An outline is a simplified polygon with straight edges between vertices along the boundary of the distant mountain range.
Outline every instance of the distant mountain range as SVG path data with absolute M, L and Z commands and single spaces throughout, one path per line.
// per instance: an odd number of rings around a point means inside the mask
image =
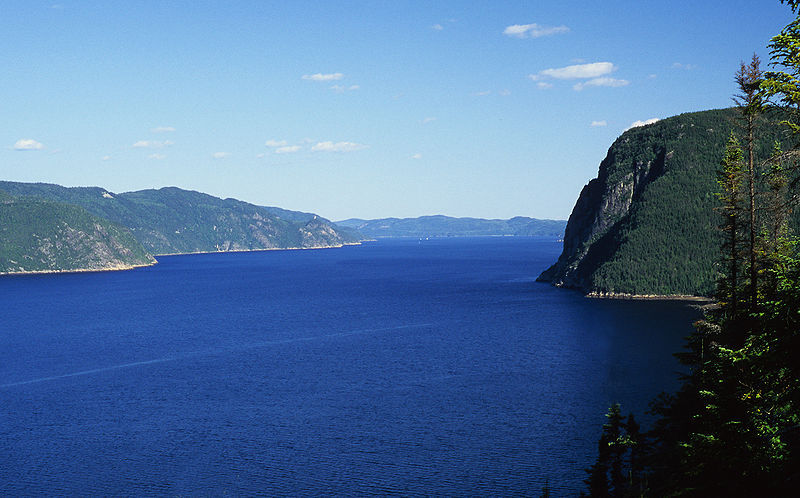
M 314 214 L 284 210 L 279 208 L 258 206 L 233 199 L 221 199 L 205 194 L 173 187 L 117 194 L 99 187 L 81 187 L 71 188 L 50 184 L 0 181 L 0 273 L 112 269 L 154 263 L 151 255 L 269 249 L 334 247 L 357 242 L 363 237 L 351 229 L 337 227 L 329 221 Z
M 445 237 L 468 236 L 535 236 L 559 238 L 563 236 L 566 224 L 564 220 L 545 220 L 523 217 L 517 217 L 506 220 L 494 219 L 458 218 L 439 215 L 414 218 L 390 218 L 367 220 L 354 218 L 335 222 L 339 226 L 351 228 L 370 238 L 393 237 Z

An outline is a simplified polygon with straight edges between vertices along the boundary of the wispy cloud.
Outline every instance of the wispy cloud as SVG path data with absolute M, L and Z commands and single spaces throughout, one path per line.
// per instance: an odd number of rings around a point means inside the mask
M 13 146 L 13 149 L 19 151 L 25 151 L 40 150 L 44 149 L 44 145 L 41 143 L 33 139 L 21 139 L 17 140 Z
M 112 156 L 110 155 L 106 155 L 101 158 L 102 161 L 108 161 L 112 159 Z
M 609 74 L 617 69 L 612 62 L 594 62 L 596 63 L 579 64 L 567 66 L 559 68 L 551 68 L 543 70 L 536 74 L 529 75 L 530 79 L 537 81 L 545 77 L 556 79 L 576 79 L 595 78 Z
M 533 23 L 531 24 L 519 25 L 519 24 L 507 26 L 504 30 L 502 34 L 516 38 L 538 38 L 540 37 L 566 33 L 570 31 L 568 27 L 563 25 L 559 26 L 546 26 Z
M 442 25 L 437 23 L 431 26 L 431 29 L 438 31 L 442 31 L 444 28 Z
M 134 148 L 151 148 L 158 149 L 168 147 L 175 144 L 173 142 L 168 140 L 160 141 L 145 140 L 141 140 L 136 142 L 131 146 Z
M 473 93 L 473 96 L 487 96 L 491 94 L 491 91 L 487 91 L 482 91 Z
M 224 159 L 232 155 L 228 152 L 224 152 L 220 151 L 221 152 L 215 152 L 212 154 L 212 158 L 215 159 Z
M 633 128 L 649 125 L 657 122 L 661 119 L 657 118 L 649 118 L 651 119 L 643 120 L 638 120 L 633 122 L 629 127 L 625 128 L 624 132 Z
M 286 146 L 288 144 L 286 140 L 278 140 L 270 139 L 265 142 L 266 146 L 271 148 L 278 147 Z
M 299 145 L 295 145 L 287 146 L 289 145 L 285 146 L 279 147 L 273 151 L 277 154 L 283 154 L 292 153 L 300 151 L 302 147 Z
M 177 130 L 173 127 L 169 126 L 159 126 L 152 129 L 151 130 L 152 133 L 167 133 L 176 131 Z
M 597 121 L 592 121 L 590 125 L 592 127 L 603 127 L 607 126 L 607 121 L 605 120 L 601 120 Z
M 302 79 L 306 80 L 317 81 L 332 81 L 341 80 L 345 76 L 341 73 L 329 73 L 325 74 L 321 73 L 317 73 L 315 74 L 311 74 L 303 75 Z
M 319 142 L 312 147 L 311 151 L 338 152 L 349 152 L 361 150 L 367 148 L 368 146 L 352 142 L 345 142 L 347 141 L 339 142 L 326 141 L 324 142 Z
M 671 67 L 674 69 L 688 70 L 692 70 L 697 68 L 697 65 L 693 64 L 685 64 L 677 62 L 674 62 Z
M 504 89 L 500 91 L 497 93 L 501 96 L 510 96 L 512 92 L 511 91 L 507 89 Z
M 158 153 L 154 153 L 147 156 L 148 159 L 157 160 L 162 160 L 166 158 L 166 155 Z
M 578 83 L 573 86 L 573 90 L 580 91 L 587 87 L 619 87 L 626 86 L 630 83 L 628 80 L 611 78 L 612 77 L 601 77 L 597 78 L 594 78 L 587 81 Z
M 538 83 L 537 81 L 537 87 L 540 89 L 544 90 L 548 89 L 553 88 L 553 84 L 548 82 L 539 81 Z
M 435 117 L 426 117 L 420 122 L 423 124 L 427 124 L 435 121 L 438 119 Z
M 353 91 L 361 89 L 359 85 L 352 85 L 348 86 L 342 85 L 334 85 L 330 87 L 332 88 L 331 89 L 338 93 L 342 93 L 346 91 Z
M 412 155 L 411 158 L 415 160 L 418 160 L 422 158 L 422 154 L 416 153 Z

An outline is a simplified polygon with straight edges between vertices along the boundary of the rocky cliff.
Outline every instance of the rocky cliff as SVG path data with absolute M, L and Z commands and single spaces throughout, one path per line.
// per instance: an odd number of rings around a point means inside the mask
M 736 126 L 737 110 L 725 109 L 684 114 L 625 131 L 613 144 L 599 167 L 598 176 L 584 187 L 569 218 L 565 232 L 563 251 L 557 262 L 540 276 L 539 280 L 598 294 L 667 295 L 711 295 L 717 276 L 716 265 L 719 236 L 716 208 L 716 175 L 729 134 Z M 763 119 L 759 123 L 758 157 L 768 157 L 775 141 L 784 138 L 773 122 Z

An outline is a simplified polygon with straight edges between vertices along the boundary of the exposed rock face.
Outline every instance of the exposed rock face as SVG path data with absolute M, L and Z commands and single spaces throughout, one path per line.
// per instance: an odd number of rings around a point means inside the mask
M 312 219 L 298 229 L 301 235 L 302 247 L 308 248 L 323 247 L 339 246 L 349 242 L 345 237 L 332 227 L 330 223 L 314 214 Z
M 628 130 L 617 139 L 600 165 L 598 175 L 583 188 L 570 217 L 565 232 L 563 252 L 556 263 L 540 275 L 539 280 L 600 295 L 711 295 L 717 277 L 716 266 L 719 236 L 716 208 L 716 175 L 729 134 L 734 128 L 738 110 L 727 109 L 685 114 Z M 780 128 L 763 120 L 760 124 L 757 156 L 768 157 L 774 140 L 780 140 Z
M 663 174 L 665 166 L 665 154 L 663 149 L 656 151 L 656 158 L 647 162 L 635 161 L 630 165 L 631 171 L 620 176 L 617 152 L 612 145 L 607 156 L 600 164 L 598 178 L 591 180 L 582 190 L 566 226 L 564 238 L 564 249 L 557 263 L 543 273 L 538 279 L 549 281 L 555 285 L 593 291 L 590 279 L 591 269 L 582 264 L 590 250 L 604 250 L 595 243 L 629 215 L 632 204 L 640 198 L 647 185 Z M 617 180 L 611 182 L 609 175 L 615 172 Z

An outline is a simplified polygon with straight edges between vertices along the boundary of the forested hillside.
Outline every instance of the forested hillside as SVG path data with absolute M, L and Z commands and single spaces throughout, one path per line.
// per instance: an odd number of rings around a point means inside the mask
M 719 272 L 717 254 L 721 233 L 716 215 L 718 185 L 716 180 L 730 131 L 741 129 L 740 112 L 735 109 L 720 109 L 679 115 L 626 131 L 614 142 L 600 166 L 598 176 L 583 188 L 567 224 L 563 251 L 558 261 L 540 276 L 541 280 L 600 294 L 712 295 Z M 763 113 L 757 120 L 756 158 L 762 162 L 772 154 L 775 142 L 788 142 L 785 129 L 777 126 L 778 116 Z M 796 212 L 792 224 L 799 224 Z
M 39 200 L 15 200 L 8 194 L 0 192 L 0 273 L 118 269 L 152 264 L 156 262 L 137 241 L 127 229 L 95 216 L 78 206 Z
M 348 230 L 340 230 L 328 221 L 313 214 L 288 211 L 277 208 L 267 208 L 232 199 L 221 199 L 205 194 L 172 187 L 115 194 L 98 187 L 68 188 L 56 185 L 7 182 L 0 182 L 0 189 L 18 197 L 46 199 L 81 206 L 93 214 L 129 228 L 139 242 L 152 254 L 205 252 L 283 248 L 309 248 L 337 246 L 359 241 L 358 235 Z

